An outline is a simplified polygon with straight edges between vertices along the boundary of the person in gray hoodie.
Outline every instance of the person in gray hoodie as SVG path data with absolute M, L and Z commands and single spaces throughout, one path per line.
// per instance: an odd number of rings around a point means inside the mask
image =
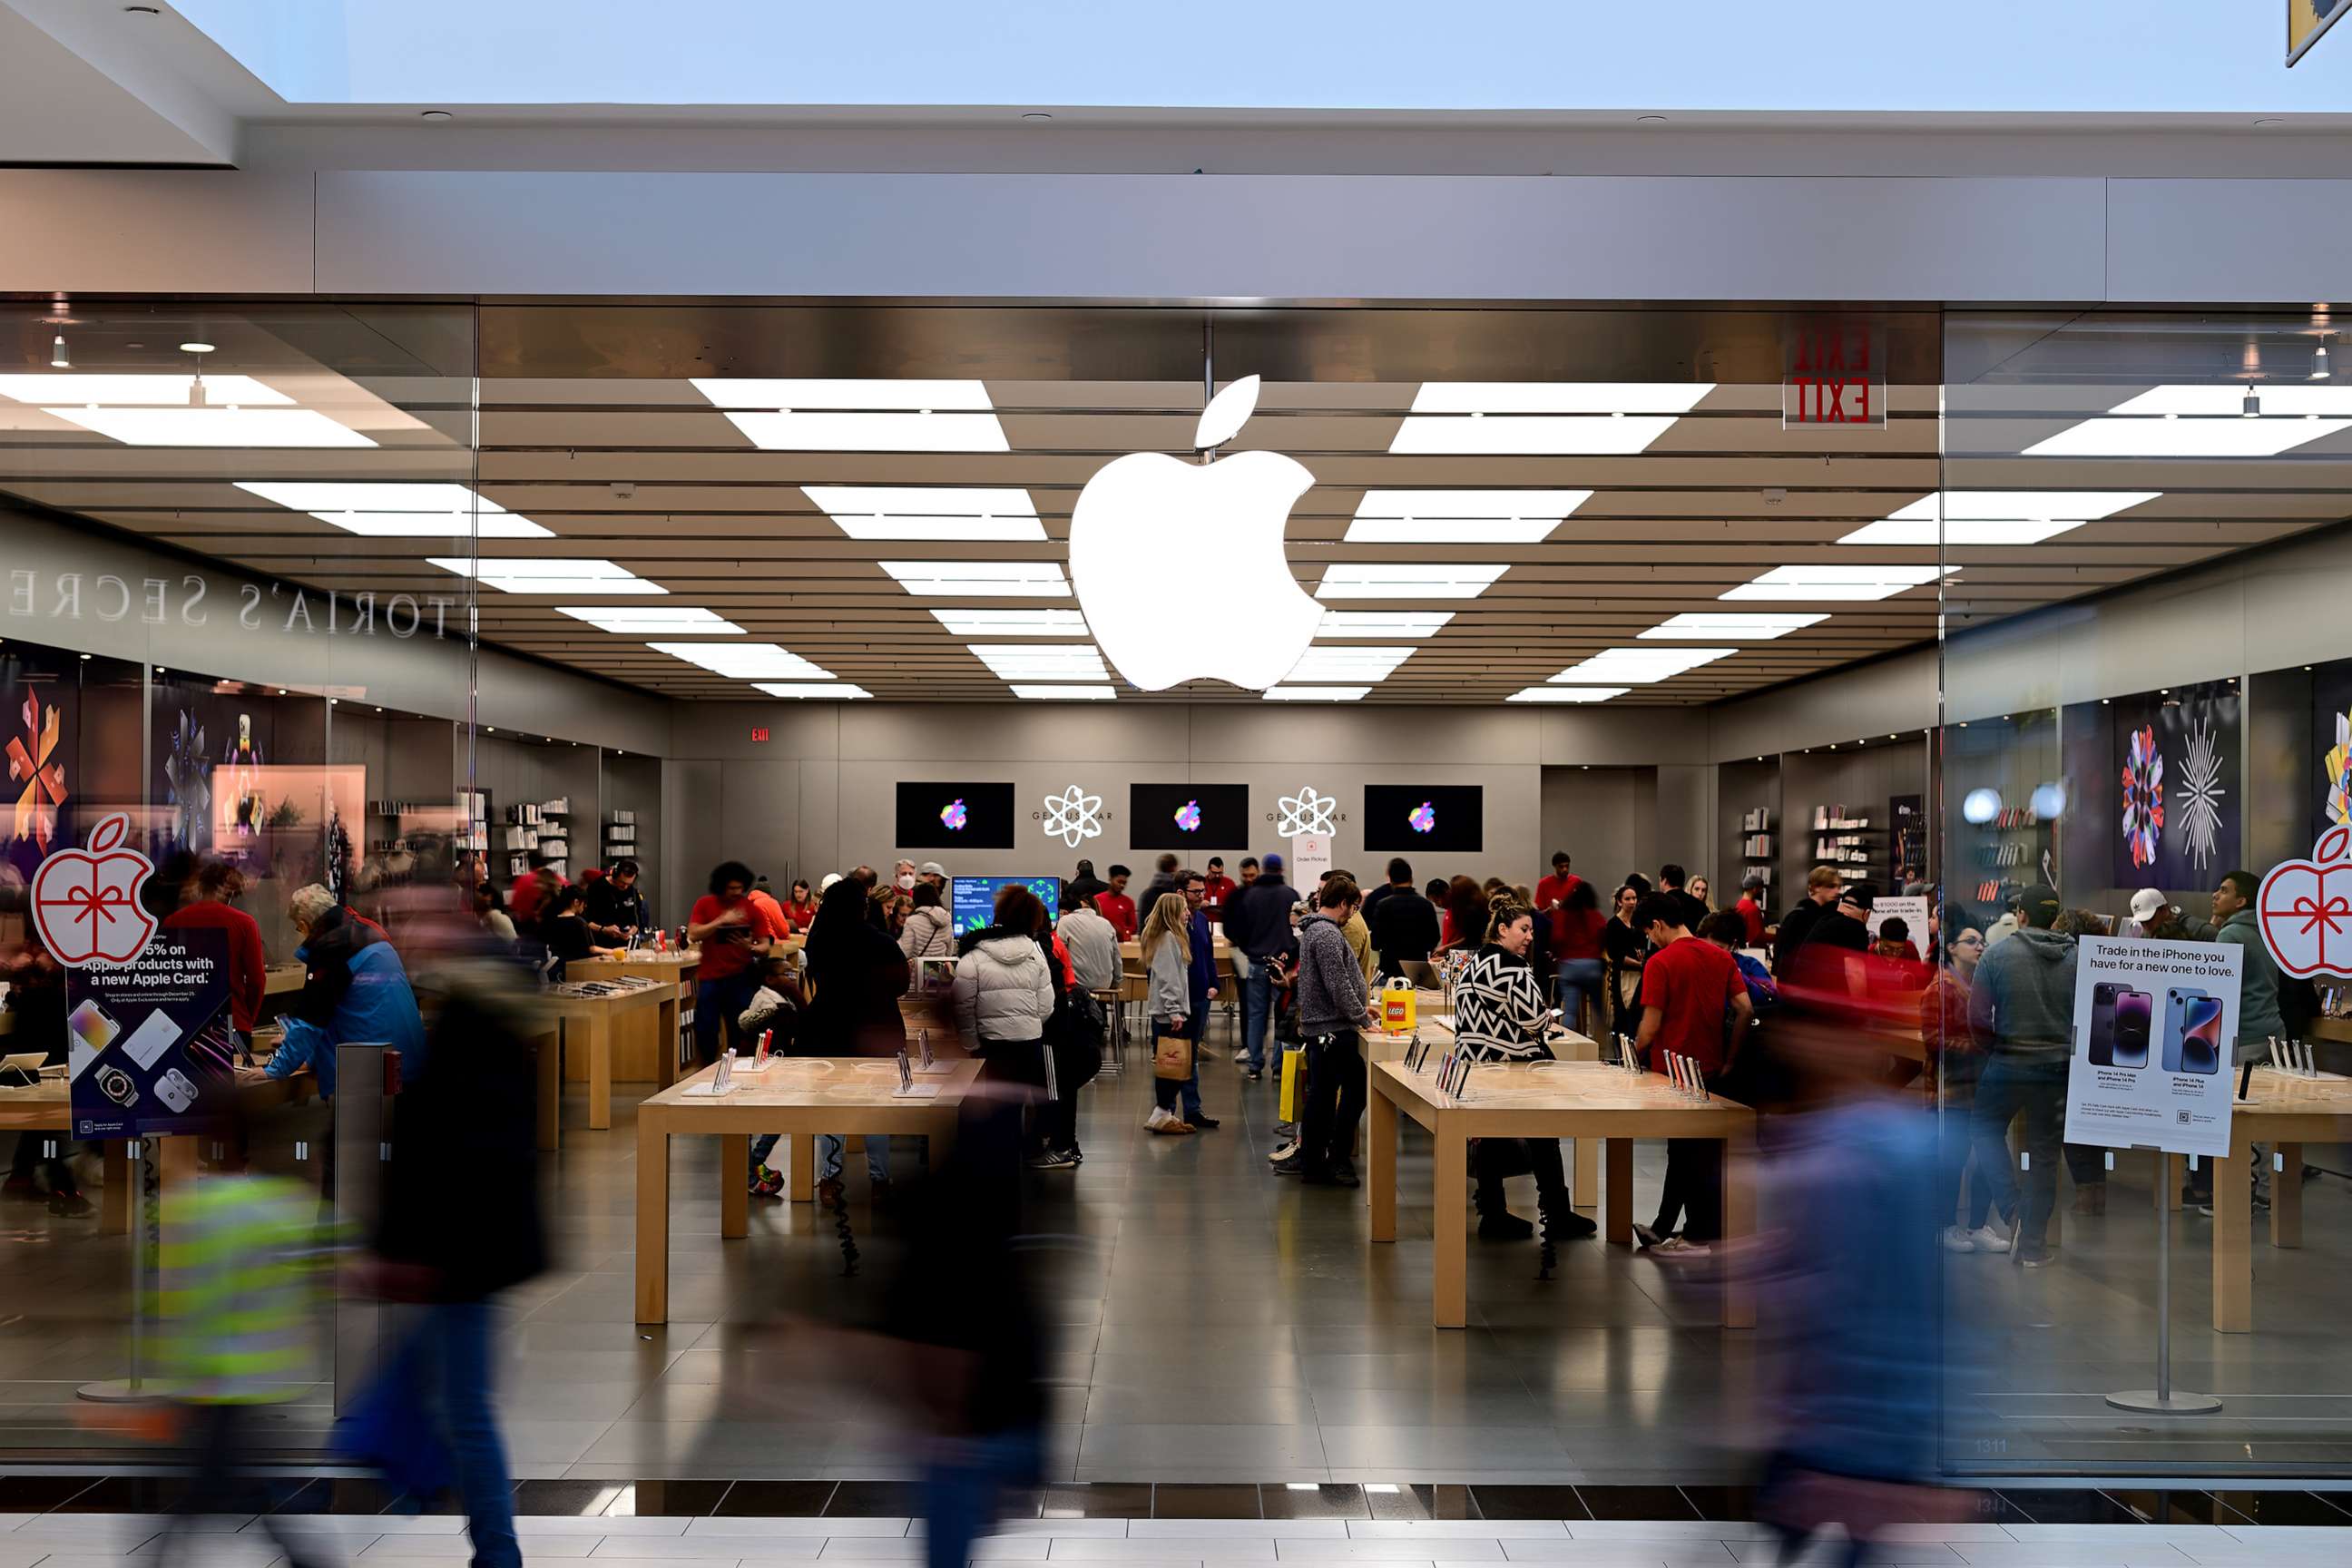
M 1324 881 L 1316 897 L 1317 909 L 1300 921 L 1297 990 L 1301 1035 L 1307 1040 L 1307 1097 L 1300 1117 L 1300 1140 L 1294 1158 L 1305 1184 L 1358 1187 L 1360 1184 L 1350 1159 L 1355 1134 L 1366 1106 L 1367 1079 L 1360 1050 L 1360 1031 L 1370 1020 L 1370 1003 L 1362 969 L 1343 929 L 1360 905 L 1361 894 L 1351 879 L 1335 874 Z
M 2011 1229 L 2014 1259 L 2034 1268 L 2050 1262 L 2046 1238 L 2061 1152 L 2066 1079 L 2072 1047 L 2077 953 L 2075 940 L 2050 930 L 2063 909 L 2054 889 L 2037 884 L 2019 895 L 2017 933 L 1979 960 L 1969 1002 L 1969 1029 L 1987 1057 L 1973 1108 L 1971 1128 L 1979 1173 L 1993 1183 L 1993 1207 Z M 2021 1115 L 2021 1146 L 2030 1158 L 2022 1207 L 2005 1139 L 2011 1121 Z M 1976 1251 L 1994 1250 L 1979 1238 Z

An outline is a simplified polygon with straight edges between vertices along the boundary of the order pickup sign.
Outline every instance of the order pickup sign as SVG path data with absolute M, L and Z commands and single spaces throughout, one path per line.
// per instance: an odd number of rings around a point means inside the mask
M 2237 1077 L 2231 1059 L 2239 1018 L 2243 949 L 2230 944 L 2086 936 L 2079 943 L 2064 1134 L 2067 1142 L 2115 1148 L 2153 1147 L 2182 1154 L 2227 1157 Z

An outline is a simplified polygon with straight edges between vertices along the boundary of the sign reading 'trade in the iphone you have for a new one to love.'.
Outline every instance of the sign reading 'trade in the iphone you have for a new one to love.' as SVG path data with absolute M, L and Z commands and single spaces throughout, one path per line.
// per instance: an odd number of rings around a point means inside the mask
M 2230 1153 L 2231 1110 L 2238 1087 L 2232 1049 L 2239 1025 L 2242 949 L 2226 944 L 2086 936 L 2079 943 L 2064 1134 L 2066 1142 L 2114 1148 L 2152 1147 L 2177 1153 L 2225 1157 Z

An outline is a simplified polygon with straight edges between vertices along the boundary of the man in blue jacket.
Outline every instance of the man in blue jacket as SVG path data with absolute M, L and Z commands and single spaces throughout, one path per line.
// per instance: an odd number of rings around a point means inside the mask
M 413 1078 L 421 1071 L 424 1035 L 420 1014 L 401 958 L 379 928 L 349 913 L 323 887 L 312 884 L 296 891 L 289 910 L 304 941 L 296 952 L 308 968 L 304 988 L 285 1017 L 285 1038 L 265 1068 L 268 1078 L 285 1078 L 306 1065 L 312 1068 L 321 1099 L 331 1100 L 336 1092 L 336 1047 L 345 1042 L 388 1045 L 402 1053 L 404 1076 Z
M 1297 958 L 1297 940 L 1289 917 L 1297 897 L 1284 878 L 1284 859 L 1277 852 L 1265 856 L 1257 879 L 1235 894 L 1227 908 L 1223 924 L 1230 945 L 1249 959 L 1249 973 L 1243 991 L 1244 1038 L 1248 1075 L 1253 1081 L 1263 1079 L 1265 1038 L 1271 1020 L 1276 984 L 1269 966 L 1276 959 L 1287 965 Z

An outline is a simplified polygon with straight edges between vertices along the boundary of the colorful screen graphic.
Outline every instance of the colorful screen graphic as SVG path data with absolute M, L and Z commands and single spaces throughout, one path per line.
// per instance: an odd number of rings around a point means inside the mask
M 1248 789 L 1241 784 L 1182 783 L 1130 784 L 1128 826 L 1128 845 L 1136 851 L 1169 849 L 1194 858 L 1189 862 L 1198 868 L 1210 853 L 1244 848 L 1254 841 L 1248 818 Z M 1259 824 L 1261 838 L 1265 825 Z
M 996 899 L 1004 887 L 1017 885 L 1030 889 L 1044 904 L 1049 921 L 1058 921 L 1060 880 L 1054 877 L 957 877 L 950 879 L 950 901 L 953 930 L 958 936 L 987 927 L 992 919 Z
M 1014 786 L 1010 783 L 950 781 L 901 782 L 896 785 L 897 847 L 900 848 L 1013 848 L 1015 842 Z
M 1363 845 L 1368 851 L 1405 851 L 1477 852 L 1483 848 L 1483 787 L 1475 785 L 1403 785 L 1367 784 L 1364 793 Z

